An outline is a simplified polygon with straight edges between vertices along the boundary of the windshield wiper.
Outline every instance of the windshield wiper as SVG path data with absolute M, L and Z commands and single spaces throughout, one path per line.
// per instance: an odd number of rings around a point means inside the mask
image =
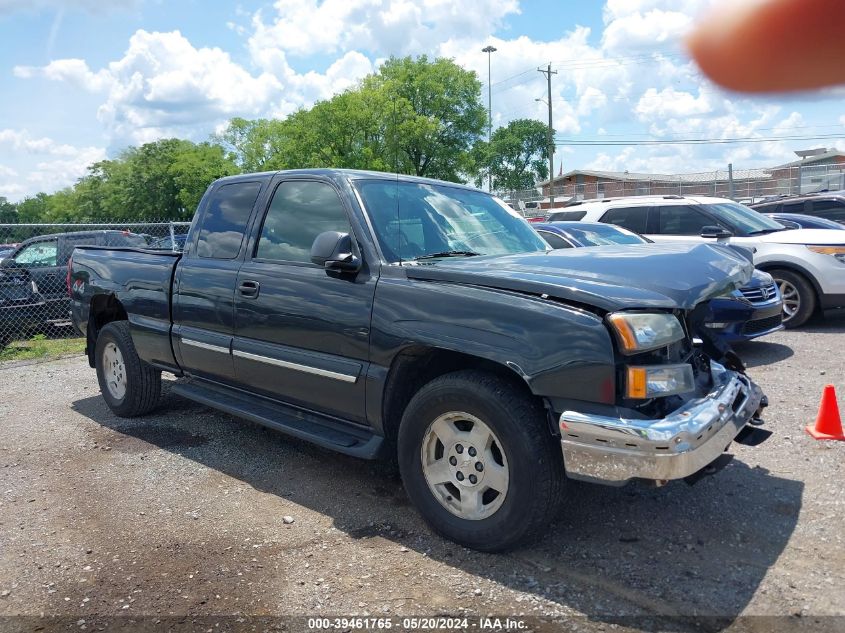
M 451 257 L 465 257 L 478 256 L 482 254 L 473 251 L 459 250 L 452 250 L 448 251 L 443 251 L 424 255 L 413 258 L 413 261 L 428 259 Z
M 748 236 L 763 235 L 782 231 L 787 230 L 787 226 L 782 228 L 776 228 L 764 229 L 747 233 L 746 235 Z

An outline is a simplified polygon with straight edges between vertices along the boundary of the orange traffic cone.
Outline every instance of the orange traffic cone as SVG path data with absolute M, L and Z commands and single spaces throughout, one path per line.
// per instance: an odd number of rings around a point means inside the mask
M 806 432 L 814 438 L 818 440 L 845 440 L 840 414 L 838 407 L 834 386 L 832 385 L 826 385 L 824 389 L 816 422 L 814 427 L 809 425 L 805 427 Z

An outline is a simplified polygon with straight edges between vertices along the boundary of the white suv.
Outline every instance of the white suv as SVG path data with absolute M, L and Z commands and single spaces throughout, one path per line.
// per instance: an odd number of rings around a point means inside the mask
M 771 274 L 780 287 L 784 302 L 784 326 L 791 327 L 801 326 L 818 309 L 845 308 L 845 231 L 822 229 L 789 229 L 745 206 L 724 198 L 676 196 L 641 196 L 580 202 L 570 210 L 585 211 L 582 220 L 611 223 L 646 236 L 655 241 L 700 241 L 715 240 L 754 248 L 754 266 Z

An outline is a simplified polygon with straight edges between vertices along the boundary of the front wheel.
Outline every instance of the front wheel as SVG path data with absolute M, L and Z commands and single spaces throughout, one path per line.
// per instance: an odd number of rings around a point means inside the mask
M 810 282 L 803 275 L 787 270 L 779 269 L 769 271 L 779 288 L 783 301 L 783 325 L 787 328 L 795 328 L 801 326 L 812 316 L 816 306 L 816 294 Z
M 405 488 L 411 500 L 435 531 L 462 545 L 484 551 L 502 551 L 527 541 L 541 533 L 556 513 L 565 476 L 559 442 L 552 435 L 547 424 L 543 407 L 524 391 L 498 376 L 474 371 L 461 371 L 439 377 L 422 388 L 409 403 L 401 421 L 398 440 L 399 466 Z
M 133 417 L 145 414 L 153 410 L 159 401 L 161 388 L 161 373 L 140 359 L 137 353 L 126 321 L 117 321 L 108 324 L 101 330 L 97 339 L 95 351 L 95 363 L 99 385 L 104 399 L 111 410 L 120 417 Z

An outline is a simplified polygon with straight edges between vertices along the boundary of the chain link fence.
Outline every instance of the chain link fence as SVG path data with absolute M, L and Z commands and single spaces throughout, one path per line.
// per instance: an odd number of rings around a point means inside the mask
M 548 183 L 531 189 L 512 191 L 497 191 L 500 197 L 527 216 L 540 214 L 551 207 L 561 207 L 572 201 L 615 197 L 653 195 L 708 196 L 730 198 L 743 203 L 753 203 L 769 198 L 845 189 L 845 164 L 788 166 L 768 169 L 740 169 L 681 174 L 650 174 L 583 170 L 554 178 L 553 200 L 550 196 Z
M 118 247 L 125 246 L 177 251 L 183 247 L 190 222 L 128 222 L 109 224 L 72 223 L 52 224 L 0 224 L 0 360 L 3 360 L 4 351 L 13 341 L 56 339 L 80 336 L 72 326 L 69 313 L 70 303 L 66 286 L 66 278 L 68 261 L 75 247 L 89 245 Z

